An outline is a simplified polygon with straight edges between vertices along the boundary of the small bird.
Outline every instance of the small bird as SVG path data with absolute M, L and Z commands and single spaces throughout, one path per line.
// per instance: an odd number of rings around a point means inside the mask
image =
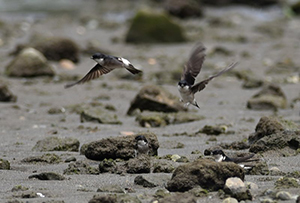
M 135 68 L 127 59 L 120 57 L 113 56 L 100 53 L 96 53 L 91 56 L 91 60 L 92 59 L 98 63 L 83 77 L 83 78 L 76 82 L 65 85 L 65 89 L 73 86 L 77 84 L 81 84 L 99 77 L 104 74 L 106 74 L 117 68 L 125 68 L 130 72 L 133 74 L 137 74 L 141 72 L 143 72 L 142 71 Z
M 141 154 L 147 154 L 148 156 L 150 148 L 148 141 L 145 136 L 141 135 L 139 135 L 135 137 L 136 144 L 135 149 L 135 157 L 139 156 Z
M 246 169 L 250 169 L 253 167 L 249 165 L 246 165 L 240 163 L 247 162 L 251 162 L 260 160 L 258 159 L 250 159 L 256 154 L 251 154 L 247 156 L 242 157 L 238 157 L 232 158 L 228 157 L 221 149 L 217 149 L 217 150 L 212 151 L 212 154 L 215 159 L 216 162 L 233 162 L 240 165 L 242 168 Z
M 205 57 L 205 52 L 206 48 L 204 47 L 202 43 L 198 43 L 195 47 L 191 54 L 191 55 L 188 61 L 184 67 L 184 70 L 181 79 L 178 83 L 178 89 L 180 93 L 181 97 L 180 101 L 185 103 L 187 107 L 190 103 L 198 108 L 200 108 L 197 103 L 194 97 L 195 93 L 199 92 L 205 88 L 209 81 L 216 77 L 217 77 L 226 72 L 234 68 L 237 63 L 238 62 L 235 62 L 229 65 L 229 66 L 218 73 L 209 77 L 209 78 L 195 84 L 195 80 L 197 76 L 201 70 Z

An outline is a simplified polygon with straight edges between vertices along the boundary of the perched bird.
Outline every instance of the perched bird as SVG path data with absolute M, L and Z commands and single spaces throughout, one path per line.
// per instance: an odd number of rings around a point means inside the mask
M 113 70 L 117 68 L 125 68 L 134 75 L 143 71 L 137 69 L 126 59 L 125 58 L 112 56 L 100 53 L 96 53 L 90 57 L 92 59 L 98 63 L 80 80 L 76 82 L 65 85 L 65 89 L 73 86 L 77 84 L 81 84 L 99 77 L 104 74 L 106 74 Z
M 234 68 L 237 63 L 237 62 L 230 64 L 229 66 L 218 73 L 209 77 L 209 78 L 195 84 L 195 80 L 201 69 L 205 58 L 205 52 L 206 48 L 200 43 L 198 43 L 195 47 L 191 54 L 191 55 L 188 61 L 184 67 L 184 70 L 181 79 L 178 83 L 178 89 L 180 93 L 181 97 L 180 101 L 185 103 L 187 107 L 190 103 L 198 108 L 200 108 L 197 103 L 194 97 L 194 94 L 204 89 L 210 80 L 221 75 L 222 74 Z
M 135 147 L 135 157 L 136 157 L 141 154 L 147 154 L 148 156 L 150 148 L 148 141 L 145 136 L 141 135 L 139 135 L 135 137 L 136 146 Z
M 256 154 L 251 154 L 247 156 L 242 157 L 238 157 L 232 158 L 227 156 L 221 149 L 217 149 L 217 150 L 212 151 L 212 155 L 215 159 L 216 162 L 233 162 L 237 164 L 238 164 L 245 169 L 251 169 L 252 167 L 253 166 L 241 164 L 241 163 L 257 161 L 260 159 L 250 159 Z

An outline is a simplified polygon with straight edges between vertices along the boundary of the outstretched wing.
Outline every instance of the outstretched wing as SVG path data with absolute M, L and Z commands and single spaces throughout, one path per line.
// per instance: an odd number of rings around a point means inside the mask
M 185 80 L 187 81 L 189 85 L 193 85 L 195 81 L 195 79 L 199 73 L 201 69 L 206 55 L 205 56 L 205 52 L 206 48 L 205 48 L 202 43 L 198 43 L 195 47 L 191 54 L 191 55 L 188 61 L 184 67 L 184 71 L 182 75 L 181 80 Z
M 219 76 L 224 73 L 230 70 L 236 66 L 237 62 L 235 62 L 229 65 L 229 66 L 218 73 L 198 83 L 193 86 L 192 87 L 191 89 L 193 93 L 195 93 L 204 89 L 211 79 L 212 80 L 214 78 Z
M 73 86 L 77 84 L 81 84 L 94 79 L 99 77 L 104 74 L 106 74 L 113 70 L 115 68 L 108 67 L 104 67 L 97 63 L 83 78 L 78 81 L 74 83 L 72 83 L 65 85 L 65 88 L 68 88 Z

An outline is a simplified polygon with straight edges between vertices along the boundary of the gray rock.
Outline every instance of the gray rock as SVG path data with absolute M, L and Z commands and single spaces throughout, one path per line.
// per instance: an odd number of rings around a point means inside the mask
M 106 159 L 102 160 L 99 164 L 99 172 L 102 173 L 110 172 L 111 173 L 116 173 L 118 171 L 118 167 L 116 163 L 113 159 Z
M 7 85 L 3 84 L 0 83 L 0 102 L 16 102 L 17 98 L 17 96 L 13 95 L 11 91 L 8 89 Z
M 126 194 L 117 195 L 113 194 L 108 194 L 110 195 L 94 195 L 94 197 L 87 203 L 126 203 L 141 203 L 141 202 L 137 197 Z
M 286 177 L 282 177 L 277 180 L 276 180 L 275 184 L 275 188 L 300 188 L 299 180 L 295 179 L 296 178 Z
M 151 182 L 142 176 L 140 175 L 138 176 L 136 176 L 135 180 L 134 178 L 134 183 L 137 185 L 142 185 L 140 186 L 152 188 L 157 186 L 155 183 Z
M 8 160 L 2 159 L 0 157 L 0 170 L 10 170 L 10 162 Z
M 182 0 L 166 0 L 164 5 L 164 9 L 170 14 L 180 18 L 182 18 L 199 17 L 203 15 L 202 8 L 200 4 L 200 1 L 192 0 L 180 1 Z
M 72 156 L 68 158 L 65 160 L 65 163 L 74 162 L 76 161 L 76 157 Z
M 88 203 L 117 203 L 117 196 L 115 195 L 94 195 L 92 199 L 91 200 L 90 199 Z
M 150 157 L 146 155 L 142 155 L 140 156 L 136 157 L 138 158 L 128 160 L 128 161 L 125 166 L 126 166 L 127 170 L 127 173 L 135 173 L 133 174 L 142 173 L 150 173 L 151 169 L 151 166 Z
M 97 192 L 101 192 L 116 193 L 125 193 L 125 191 L 118 185 L 106 185 L 108 186 L 104 186 L 98 189 L 97 188 Z
M 275 117 L 262 117 L 257 125 L 254 133 L 250 135 L 248 139 L 250 144 L 250 152 L 258 153 L 265 152 L 271 150 L 278 152 L 288 149 L 291 151 L 296 150 L 300 147 L 300 136 L 299 126 L 294 123 L 290 121 L 286 121 Z
M 276 195 L 276 199 L 283 200 L 284 201 L 293 199 L 292 195 L 288 192 L 284 191 L 279 191 Z
M 250 192 L 247 188 L 243 181 L 240 178 L 234 177 L 230 178 L 229 177 L 226 181 L 224 188 L 225 193 L 226 193 L 235 198 L 239 201 L 244 200 L 252 200 L 252 196 Z
M 163 13 L 156 13 L 152 11 L 138 11 L 132 20 L 128 31 L 126 37 L 126 42 L 131 43 L 165 43 L 182 42 L 186 41 L 185 37 L 183 33 L 183 30 L 180 25 L 172 21 L 169 16 Z
M 159 127 L 168 125 L 173 124 L 178 124 L 183 123 L 196 121 L 204 119 L 204 117 L 199 115 L 190 113 L 182 112 L 172 113 L 154 112 L 144 111 L 136 117 L 136 119 L 142 127 Z
M 135 136 L 122 136 L 120 137 L 116 137 L 103 139 L 98 141 L 96 141 L 89 143 L 86 150 L 85 151 L 85 156 L 89 159 L 96 160 L 111 159 L 109 158 L 116 159 L 118 158 L 123 159 L 129 159 L 134 157 L 135 155 L 135 140 L 134 142 Z M 159 144 L 156 135 L 151 133 L 139 133 L 139 135 L 144 135 L 148 141 L 149 144 L 151 148 L 149 154 L 150 155 L 157 155 L 157 151 L 159 147 Z
M 197 203 L 197 198 L 192 195 L 189 193 L 176 193 L 174 194 L 165 196 L 165 197 L 159 200 L 159 203 L 180 203 L 178 202 L 183 203 Z
M 157 86 L 152 85 L 148 85 L 143 87 L 136 96 L 131 103 L 130 107 L 127 112 L 128 115 L 132 115 L 136 109 L 140 109 L 138 110 L 143 111 L 147 110 L 149 111 L 168 112 L 173 112 L 184 111 L 188 110 L 179 102 L 179 99 L 168 92 Z
M 52 68 L 48 63 L 46 58 L 44 57 L 42 53 L 33 48 L 26 48 L 12 61 L 8 64 L 5 71 L 6 75 L 13 77 L 26 77 L 47 76 L 54 76 L 54 72 Z
M 35 178 L 41 180 L 64 180 L 65 178 L 65 177 L 57 173 L 51 172 L 42 172 L 44 173 L 36 174 L 32 175 L 28 177 L 30 179 Z
M 230 197 L 229 197 L 225 199 L 221 202 L 224 203 L 238 203 L 238 200 L 234 198 Z
M 153 173 L 172 173 L 175 169 L 174 163 L 173 161 L 171 162 L 167 160 L 156 160 L 153 164 Z
M 18 186 L 14 186 L 11 190 L 13 192 L 24 191 L 29 190 L 29 188 L 21 185 L 16 185 Z
M 256 162 L 247 174 L 254 175 L 268 175 L 269 173 L 269 171 L 268 166 L 266 162 L 260 161 L 262 162 Z
M 199 132 L 209 135 L 219 135 L 226 132 L 227 128 L 227 126 L 223 125 L 219 125 L 213 126 L 205 125 Z
M 69 175 L 87 174 L 91 174 L 95 175 L 99 174 L 99 170 L 96 168 L 92 167 L 87 163 L 83 161 L 77 161 L 73 163 L 71 163 L 69 164 L 67 169 L 65 169 L 63 173 Z
M 273 176 L 284 176 L 286 173 L 282 171 L 277 167 L 273 167 L 269 169 L 270 175 Z
M 78 152 L 80 143 L 79 142 L 77 139 L 73 138 L 64 138 L 52 137 L 48 137 L 44 139 L 37 142 L 35 146 L 34 146 L 32 150 L 39 151 L 71 151 Z
M 72 40 L 68 38 L 63 37 L 51 36 L 45 36 L 37 34 L 31 37 L 28 44 L 19 45 L 16 50 L 11 54 L 17 54 L 25 48 L 29 47 L 29 46 L 34 48 L 41 52 L 45 57 L 49 60 L 59 61 L 63 59 L 68 59 L 76 63 L 79 61 L 79 50 L 80 52 L 78 45 Z
M 206 159 L 200 159 L 193 162 L 177 167 L 174 172 L 171 180 L 167 184 L 166 188 L 170 191 L 174 192 L 175 191 L 183 192 L 191 189 L 197 186 L 201 186 L 203 188 L 211 190 L 216 190 L 221 189 L 225 186 L 225 181 L 230 177 L 238 177 L 244 180 L 244 171 L 239 165 L 229 162 L 223 162 L 219 163 L 212 160 Z
M 283 109 L 287 107 L 287 100 L 285 95 L 279 86 L 273 85 L 269 85 L 265 87 L 264 87 L 260 92 L 256 94 L 247 102 L 247 106 L 249 109 L 260 110 L 276 110 L 280 108 Z
M 100 106 L 88 106 L 86 105 L 82 107 L 82 110 L 80 114 L 80 118 L 81 122 L 95 122 L 103 124 L 122 124 L 122 122 L 118 120 L 118 116 L 110 111 Z
M 60 157 L 59 156 L 55 154 L 47 153 L 48 154 L 44 154 L 40 156 L 36 156 L 25 158 L 21 161 L 23 162 L 30 163 L 43 163 L 56 164 L 61 162 L 62 161 Z

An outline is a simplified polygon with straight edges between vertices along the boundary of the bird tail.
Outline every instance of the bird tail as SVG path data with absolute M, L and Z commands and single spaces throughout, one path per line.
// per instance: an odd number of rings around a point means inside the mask
M 128 69 L 127 70 L 133 74 L 137 74 L 143 71 L 137 69 L 132 65 L 130 64 L 124 68 Z

